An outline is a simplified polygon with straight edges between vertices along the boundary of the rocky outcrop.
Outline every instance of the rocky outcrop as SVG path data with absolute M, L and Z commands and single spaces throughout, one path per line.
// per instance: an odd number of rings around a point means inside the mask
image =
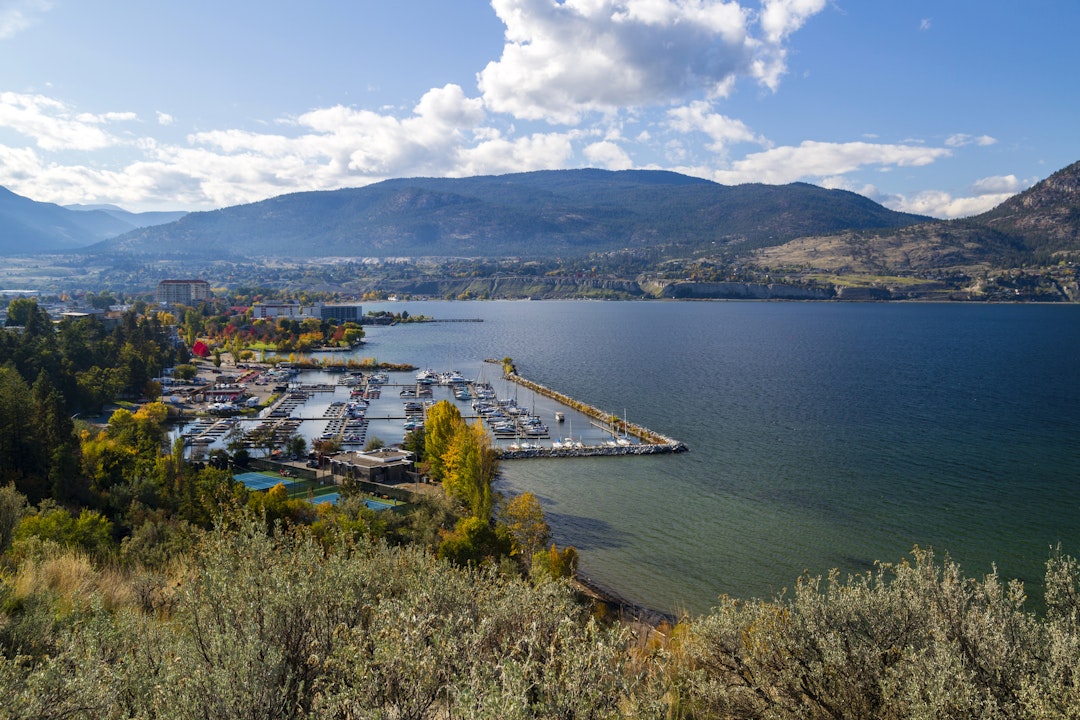
M 616 445 L 590 446 L 579 448 L 560 448 L 542 447 L 523 450 L 498 449 L 500 459 L 555 458 L 580 457 L 594 457 L 661 454 L 683 452 L 687 450 L 686 446 L 680 442 L 658 444 L 635 444 L 623 446 Z
M 735 282 L 673 282 L 664 286 L 659 295 L 664 298 L 679 299 L 742 299 L 765 300 L 775 299 L 790 300 L 825 300 L 834 298 L 834 290 L 824 288 L 810 288 L 791 285 Z

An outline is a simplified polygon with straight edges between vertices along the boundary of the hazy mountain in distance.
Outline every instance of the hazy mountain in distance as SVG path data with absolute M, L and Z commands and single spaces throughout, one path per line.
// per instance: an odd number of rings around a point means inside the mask
M 0 187 L 0 255 L 38 254 L 76 250 L 112 237 L 138 229 L 146 224 L 175 221 L 185 213 L 128 213 L 120 209 L 82 208 L 75 210 L 51 203 L 37 202 Z

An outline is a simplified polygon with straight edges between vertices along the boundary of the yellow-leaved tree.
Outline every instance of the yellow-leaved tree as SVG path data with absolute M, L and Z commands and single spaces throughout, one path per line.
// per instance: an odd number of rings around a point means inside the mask
M 469 509 L 472 516 L 487 520 L 491 517 L 493 502 L 492 484 L 498 472 L 498 458 L 488 435 L 481 422 L 470 425 L 461 423 L 452 437 L 448 448 L 441 458 L 444 468 L 443 484 L 448 494 L 464 503 Z
M 508 529 L 512 542 L 512 555 L 518 558 L 527 571 L 528 570 L 534 554 L 546 548 L 551 541 L 551 530 L 545 518 L 541 504 L 535 495 L 529 492 L 525 492 L 510 499 L 499 509 L 498 519 Z
M 435 482 L 443 481 L 445 473 L 444 456 L 449 449 L 454 436 L 459 429 L 465 425 L 458 408 L 448 401 L 443 400 L 432 406 L 427 412 L 424 425 L 424 456 L 428 464 L 428 476 Z

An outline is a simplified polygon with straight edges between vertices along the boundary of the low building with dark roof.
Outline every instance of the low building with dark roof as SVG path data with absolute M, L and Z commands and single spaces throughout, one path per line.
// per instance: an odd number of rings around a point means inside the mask
M 391 448 L 384 448 L 372 451 L 344 453 L 328 458 L 330 470 L 339 484 L 344 484 L 348 481 L 381 484 L 392 484 L 412 482 L 415 469 L 413 454 L 407 451 Z

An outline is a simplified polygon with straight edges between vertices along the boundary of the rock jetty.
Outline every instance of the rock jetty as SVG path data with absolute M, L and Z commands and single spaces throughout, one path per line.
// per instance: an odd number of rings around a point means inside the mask
M 499 448 L 500 458 L 507 459 L 572 457 L 589 457 L 645 455 L 684 452 L 690 450 L 684 443 L 623 419 L 617 419 L 618 429 L 636 438 L 641 442 L 624 445 L 603 445 L 565 448 L 542 447 L 523 449 Z M 515 370 L 504 375 L 506 379 L 578 411 L 600 422 L 610 423 L 614 416 L 595 407 L 574 399 L 564 394 L 525 378 L 518 374 Z

